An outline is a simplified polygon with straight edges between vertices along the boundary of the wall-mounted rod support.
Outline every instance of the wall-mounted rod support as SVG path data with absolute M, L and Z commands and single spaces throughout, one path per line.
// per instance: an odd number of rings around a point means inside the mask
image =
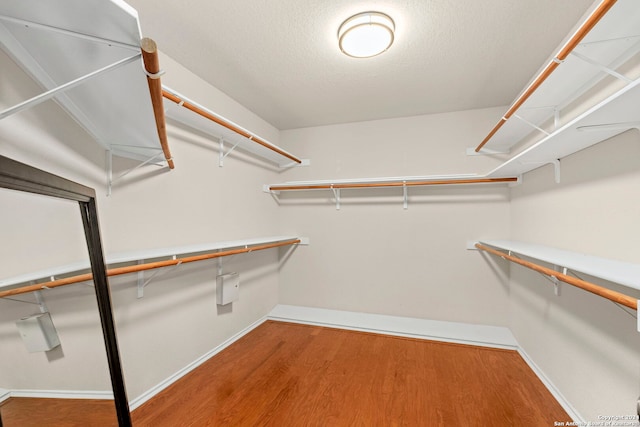
M 161 74 L 159 63 L 157 45 L 151 38 L 142 38 L 141 43 L 142 56 L 144 63 L 144 67 L 147 73 L 147 80 L 151 98 L 156 124 L 157 131 L 164 156 L 170 169 L 174 169 L 174 163 L 170 151 L 167 138 L 166 125 L 162 93 L 162 85 L 159 77 Z
M 477 242 L 475 246 L 479 249 L 490 253 L 538 272 L 551 277 L 552 276 L 563 282 L 587 291 L 637 311 L 638 307 L 638 300 L 626 295 L 580 279 L 575 278 L 546 267 L 541 266 L 531 262 L 523 260 L 508 254 L 489 247 Z
M 254 251 L 292 245 L 302 244 L 301 239 L 292 239 L 279 242 L 243 247 L 245 248 L 234 249 L 197 255 L 174 259 L 153 262 L 137 265 L 113 268 L 106 271 L 108 277 L 159 268 L 221 257 Z M 53 281 L 29 285 L 3 291 L 0 291 L 0 298 L 36 291 L 43 289 L 48 289 L 93 280 L 92 273 L 87 273 L 71 277 L 54 280 Z
M 164 270 L 158 269 L 152 273 L 150 277 L 146 280 L 144 280 L 144 271 L 138 271 L 137 290 L 137 298 L 139 299 L 144 297 L 144 290 L 149 283 L 157 276 L 161 273 L 165 274 L 179 267 L 182 262 L 179 262 L 172 267 L 174 268 Z M 139 261 L 138 265 L 143 265 L 144 263 L 143 261 Z M 174 255 L 172 258 L 174 261 L 178 257 Z

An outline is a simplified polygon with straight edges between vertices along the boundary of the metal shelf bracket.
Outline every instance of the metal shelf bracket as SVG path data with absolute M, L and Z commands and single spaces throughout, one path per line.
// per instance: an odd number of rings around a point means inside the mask
M 154 278 L 160 274 L 165 274 L 174 270 L 178 268 L 182 264 L 182 260 L 175 265 L 170 268 L 158 269 L 145 281 L 144 278 L 144 271 L 139 271 L 137 274 L 137 298 L 139 299 L 144 297 L 144 289 Z M 138 260 L 138 264 L 144 264 L 144 260 Z M 176 261 L 177 256 L 173 254 L 172 259 Z
M 38 305 L 41 313 L 47 313 L 48 309 L 44 300 L 44 298 L 41 292 L 42 291 L 37 290 L 33 291 L 34 297 L 35 295 L 36 302 L 25 301 L 23 300 L 13 298 L 5 297 L 4 299 L 16 302 L 24 303 L 27 304 Z
M 106 175 L 107 173 L 107 197 L 109 197 L 112 193 L 113 184 L 117 181 L 121 179 L 125 176 L 141 167 L 146 165 L 152 163 L 164 154 L 162 150 L 153 148 L 152 150 L 158 150 L 156 154 L 147 159 L 136 166 L 121 174 L 115 178 L 113 178 L 113 154 L 112 150 L 106 150 L 107 158 Z
M 219 155 L 219 167 L 223 167 L 224 165 L 224 159 L 232 152 L 233 152 L 240 142 L 238 142 L 234 145 L 225 153 L 224 150 L 224 136 L 219 139 L 220 148 Z M 254 137 L 252 136 L 248 138 L 250 140 Z

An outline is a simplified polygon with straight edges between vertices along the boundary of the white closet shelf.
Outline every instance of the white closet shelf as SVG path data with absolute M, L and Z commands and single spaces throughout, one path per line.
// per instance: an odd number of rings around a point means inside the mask
M 554 128 L 558 128 L 562 110 L 593 88 L 607 76 L 613 76 L 629 85 L 634 85 L 633 81 L 619 72 L 621 66 L 640 52 L 640 7 L 637 0 L 603 0 L 594 9 L 585 21 L 577 29 L 565 44 L 558 49 L 556 54 L 516 99 L 504 116 L 476 149 L 479 152 L 484 147 L 489 151 L 507 151 L 535 131 L 540 133 L 552 123 Z M 603 133 L 599 139 L 601 141 L 607 138 L 607 134 Z M 640 97 L 634 92 L 633 97 L 637 101 Z
M 141 36 L 137 12 L 122 0 L 49 0 L 0 1 L 0 46 L 47 92 L 0 113 L 2 118 L 43 101 L 52 98 L 64 109 L 101 145 L 112 154 L 141 161 L 171 162 L 168 147 L 164 153 L 160 141 L 141 53 Z
M 494 177 L 520 175 L 584 149 L 632 128 L 640 128 L 640 110 L 637 105 L 640 100 L 640 79 L 636 79 L 615 93 L 583 113 L 540 141 L 505 162 L 490 172 L 487 176 Z
M 588 255 L 544 246 L 516 241 L 498 240 L 484 240 L 479 243 L 489 246 L 538 260 L 574 271 L 579 272 L 625 286 L 633 289 L 640 290 L 640 264 L 631 263 Z
M 168 117 L 211 136 L 215 137 L 220 143 L 220 166 L 222 166 L 224 158 L 236 148 L 260 157 L 281 167 L 289 167 L 298 165 L 305 166 L 309 164 L 308 160 L 300 159 L 287 151 L 269 142 L 192 100 L 169 88 L 164 85 L 163 90 L 166 113 Z
M 309 244 L 308 239 L 295 236 L 274 236 L 268 237 L 216 242 L 185 246 L 161 248 L 115 254 L 106 257 L 105 264 L 110 268 L 140 262 L 150 262 L 168 259 L 174 257 L 189 256 L 236 249 L 247 249 L 250 253 L 250 248 L 299 240 L 299 244 Z M 91 271 L 88 260 L 54 267 L 0 280 L 0 290 L 7 290 L 36 282 L 46 286 L 47 281 L 52 281 L 59 277 L 73 276 Z

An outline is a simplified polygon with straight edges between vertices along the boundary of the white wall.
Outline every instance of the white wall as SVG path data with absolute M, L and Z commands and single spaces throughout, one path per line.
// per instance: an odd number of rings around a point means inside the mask
M 166 247 L 273 235 L 277 234 L 277 208 L 261 188 L 262 183 L 276 179 L 275 169 L 249 156 L 234 152 L 226 159 L 224 169 L 217 166 L 217 144 L 176 124 L 168 125 L 169 140 L 176 167 L 173 171 L 152 166 L 142 167 L 115 184 L 111 198 L 106 196 L 105 151 L 52 101 L 0 121 L 0 154 L 96 188 L 103 243 L 106 254 L 157 247 Z M 240 301 L 234 303 L 232 311 L 217 309 L 215 299 L 216 260 L 189 264 L 155 278 L 147 288 L 143 299 L 136 299 L 135 274 L 111 279 L 117 326 L 129 398 L 134 398 L 185 366 L 264 315 L 277 303 L 279 252 L 273 249 L 225 260 L 225 271 L 239 271 L 241 279 Z M 36 306 L 0 299 L 0 387 L 8 389 L 110 390 L 102 341 L 92 288 L 84 284 L 44 292 L 45 297 L 62 342 L 61 348 L 48 353 L 27 354 L 13 322 L 38 310 Z M 73 203 L 3 190 L 0 194 L 1 277 L 8 277 L 86 258 L 79 208 Z M 162 82 L 277 144 L 279 134 L 277 130 L 168 58 L 161 56 L 161 65 L 167 72 Z M 0 52 L 0 109 L 11 106 L 41 91 L 4 53 Z M 115 159 L 114 176 L 136 165 L 131 160 Z M 34 300 L 31 295 L 22 295 L 24 300 Z
M 567 285 L 562 285 L 561 297 L 554 296 L 553 285 L 537 273 L 512 265 L 510 288 L 510 326 L 519 343 L 585 419 L 598 422 L 598 416 L 636 414 L 636 400 L 640 394 L 640 339 L 635 318 L 609 301 Z M 640 262 L 639 236 L 640 200 L 637 196 L 640 185 L 640 140 L 638 130 L 633 130 L 561 160 L 562 183 L 555 185 L 552 167 L 544 167 L 525 175 L 523 185 L 513 188 L 511 208 L 511 234 L 513 239 L 546 245 L 587 254 L 636 263 Z M 640 298 L 640 292 L 584 276 L 588 280 Z
M 298 230 L 311 238 L 311 246 L 297 250 L 295 261 L 284 266 L 281 273 L 280 303 L 432 319 L 496 325 L 507 325 L 507 290 L 505 281 L 475 252 L 465 250 L 467 241 L 490 236 L 507 237 L 509 232 L 508 188 L 504 186 L 410 188 L 409 210 L 402 210 L 402 189 L 342 190 L 341 210 L 336 211 L 331 191 L 280 193 L 280 230 L 285 233 Z M 489 158 L 466 156 L 465 149 L 477 144 L 498 118 L 503 109 L 479 110 L 283 131 L 281 136 L 282 144 L 300 156 L 311 158 L 312 166 L 283 173 L 281 180 L 348 178 L 487 172 L 498 160 Z

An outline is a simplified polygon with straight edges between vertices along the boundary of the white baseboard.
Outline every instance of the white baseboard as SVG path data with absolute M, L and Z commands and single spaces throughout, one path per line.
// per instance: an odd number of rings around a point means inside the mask
M 519 345 L 509 329 L 505 327 L 501 327 L 442 321 L 343 311 L 286 305 L 277 305 L 268 315 L 268 319 L 322 326 L 407 337 L 421 338 L 447 342 L 516 350 Z
M 1 389 L 0 390 L 0 403 L 6 400 L 11 397 L 11 394 L 9 390 Z
M 113 399 L 113 394 L 111 390 L 103 391 L 72 390 L 12 390 L 8 392 L 9 396 L 6 397 L 46 398 L 69 399 L 99 399 L 104 400 L 109 399 Z
M 131 412 L 152 398 L 166 388 L 223 350 L 267 320 L 267 316 L 265 316 L 250 325 L 234 335 L 216 347 L 189 364 L 142 394 L 129 402 Z
M 545 374 L 535 363 L 523 349 L 519 347 L 518 352 L 528 365 L 554 397 L 567 413 L 571 419 L 579 425 L 588 425 L 585 420 L 564 396 Z M 566 420 L 557 420 L 561 422 Z

